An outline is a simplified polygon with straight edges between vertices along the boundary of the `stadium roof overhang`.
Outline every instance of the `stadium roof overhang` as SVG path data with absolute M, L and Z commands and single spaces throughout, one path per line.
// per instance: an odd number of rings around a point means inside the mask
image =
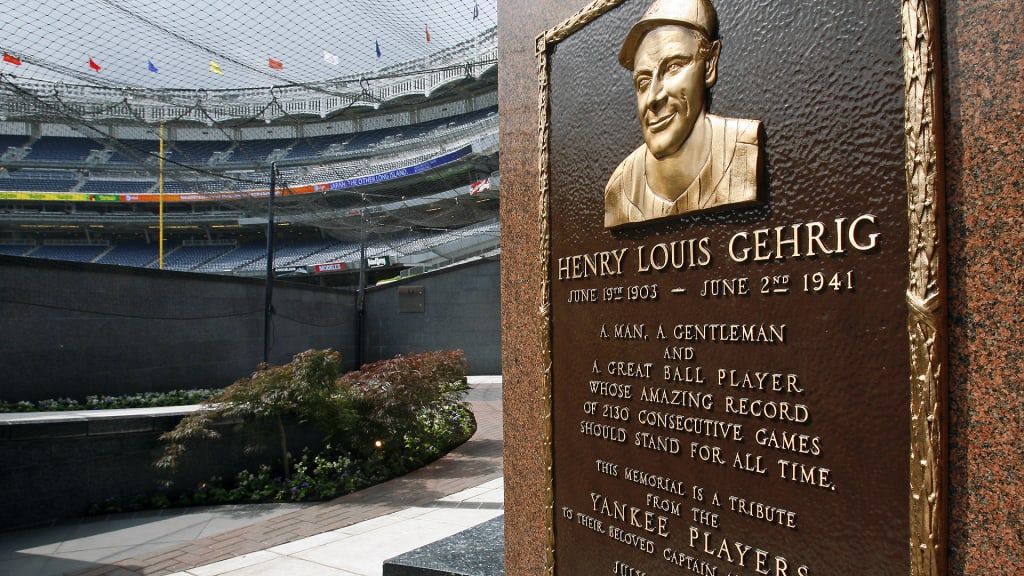
M 25 82 L 14 76 L 0 73 L 0 121 L 84 121 L 115 124 L 130 123 L 192 125 L 268 123 L 280 122 L 289 123 L 364 115 L 380 110 L 398 109 L 417 105 L 427 101 L 439 101 L 496 90 L 496 49 L 479 60 L 454 67 L 410 71 L 396 76 L 342 80 L 327 83 L 221 91 L 144 91 L 128 88 L 112 89 L 92 86 Z

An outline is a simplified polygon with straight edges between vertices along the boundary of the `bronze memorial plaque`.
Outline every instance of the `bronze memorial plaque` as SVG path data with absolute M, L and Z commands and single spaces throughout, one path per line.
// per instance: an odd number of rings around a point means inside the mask
M 937 174 L 933 35 L 935 13 L 925 3 L 872 0 L 805 0 L 757 3 L 745 0 L 624 0 L 595 2 L 537 40 L 541 94 L 541 203 L 545 266 L 545 348 L 550 360 L 550 571 L 561 576 L 684 574 L 770 576 L 896 576 L 942 573 L 944 553 L 943 361 L 941 199 L 935 197 Z

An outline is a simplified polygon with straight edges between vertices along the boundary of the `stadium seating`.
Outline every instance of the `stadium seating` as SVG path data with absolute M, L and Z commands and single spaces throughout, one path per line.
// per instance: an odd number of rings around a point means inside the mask
M 140 194 L 148 191 L 156 185 L 153 180 L 102 180 L 93 178 L 86 181 L 84 185 L 77 190 L 81 193 L 98 194 Z
M 91 262 L 104 252 L 110 248 L 107 246 L 83 245 L 75 245 L 71 246 L 63 245 L 43 245 L 29 252 L 25 255 L 35 258 L 53 259 L 60 260 L 84 262 Z
M 151 140 L 123 140 L 119 149 L 108 159 L 107 164 L 112 165 L 122 164 L 136 166 L 150 158 L 155 162 L 159 151 L 159 143 Z M 173 153 L 168 150 L 164 152 L 166 156 L 173 157 Z
M 159 247 L 157 243 L 124 242 L 115 244 L 112 248 L 95 261 L 99 263 L 136 267 L 145 267 L 154 262 L 158 262 L 159 256 Z M 165 245 L 165 252 L 173 249 L 175 245 Z
M 15 256 L 23 256 L 35 248 L 35 245 L 11 244 L 0 244 L 0 254 Z
M 69 192 L 72 188 L 78 184 L 77 180 L 69 174 L 61 174 L 56 176 L 17 176 L 9 175 L 0 179 L 0 191 L 54 192 Z
M 221 245 L 208 246 L 202 245 L 188 245 L 179 247 L 164 255 L 164 268 L 173 270 L 188 271 L 194 270 L 214 259 L 233 249 L 233 246 Z M 157 268 L 159 263 L 153 262 L 148 265 L 149 268 Z
M 31 151 L 25 159 L 40 162 L 82 163 L 92 150 L 105 148 L 104 146 L 88 138 L 58 137 L 51 136 L 38 139 L 31 144 Z
M 437 158 L 454 143 L 464 146 L 472 134 L 495 130 L 496 107 L 467 114 L 437 119 L 413 125 L 334 135 L 258 140 L 188 140 L 165 143 L 164 153 L 171 161 L 164 180 L 164 193 L 188 198 L 192 195 L 267 187 L 266 159 L 285 160 L 278 182 L 288 186 L 336 182 L 395 171 Z M 155 193 L 158 182 L 154 171 L 159 144 L 152 140 L 123 140 L 106 142 L 85 138 L 47 136 L 31 142 L 25 136 L 2 136 L 0 148 L 26 153 L 22 160 L 14 159 L 15 172 L 0 171 L 0 192 L 40 192 L 124 195 Z M 200 238 L 183 245 L 178 241 L 165 244 L 164 267 L 171 270 L 256 275 L 266 270 L 265 242 L 250 241 L 237 245 L 219 244 Z M 10 244 L 0 245 L 0 253 L 150 268 L 159 267 L 158 247 L 153 241 L 115 240 L 111 246 L 55 245 Z M 461 243 L 465 234 L 491 234 L 472 226 L 464 231 L 413 232 L 380 238 L 366 246 L 367 256 L 388 255 L 414 263 L 444 260 L 436 246 Z M 128 205 L 88 205 L 67 203 L 25 204 L 13 203 L 3 208 L 7 214 L 22 214 L 39 222 L 59 215 L 74 224 L 102 222 L 123 212 L 132 226 L 143 226 L 155 216 L 155 208 L 136 206 L 139 210 L 122 210 Z M 360 259 L 360 244 L 329 239 L 308 240 L 278 239 L 274 260 L 277 270 L 343 261 L 350 262 Z M 230 207 L 230 215 L 219 214 L 214 203 L 191 204 L 186 200 L 168 205 L 166 210 L 180 222 L 216 222 L 241 218 L 247 208 Z M 374 190 L 377 206 L 365 206 L 365 197 L 359 202 L 360 209 L 397 210 L 407 207 L 387 200 L 388 190 Z M 332 198 L 329 209 L 343 216 L 349 209 L 348 196 Z M 419 194 L 437 194 L 437 190 L 426 185 Z M 394 191 L 404 200 L 408 189 Z M 226 179 L 217 175 L 234 169 Z M 199 167 L 195 172 L 180 164 Z
M 13 135 L 0 135 L 0 154 L 5 154 L 10 148 L 18 149 L 29 143 L 29 138 L 25 136 Z
M 247 243 L 239 246 L 195 268 L 194 271 L 199 272 L 232 272 L 241 269 L 245 269 L 246 265 L 258 260 L 263 260 L 266 253 L 266 242 L 261 243 Z M 262 268 L 265 269 L 265 263 Z
M 381 147 L 412 142 L 423 139 L 435 138 L 495 115 L 496 109 L 492 108 L 456 116 L 424 122 L 416 125 L 365 131 L 353 134 L 340 134 L 299 139 L 274 139 L 241 141 L 221 140 L 165 141 L 164 154 L 169 160 L 187 165 L 206 166 L 216 154 L 222 154 L 225 159 L 220 165 L 261 165 L 276 151 L 283 152 L 281 160 L 316 162 L 335 145 L 342 144 L 343 155 L 347 157 L 364 155 Z M 33 162 L 84 164 L 92 151 L 109 149 L 112 155 L 103 163 L 113 168 L 124 166 L 137 166 L 141 162 L 156 162 L 160 144 L 153 140 L 121 140 L 114 149 L 111 144 L 88 138 L 46 136 L 32 142 L 25 160 Z M 0 152 L 25 145 L 26 137 L 0 135 Z
M 251 241 L 242 244 L 182 245 L 176 242 L 164 243 L 164 269 L 223 274 L 257 275 L 266 269 L 266 244 L 262 241 Z M 126 266 L 155 268 L 159 267 L 159 246 L 155 242 L 124 241 L 109 245 L 55 245 L 0 244 L 0 254 L 25 256 Z M 497 239 L 500 226 L 495 220 L 462 229 L 450 231 L 408 232 L 368 244 L 366 253 L 368 257 L 386 255 L 401 259 L 409 257 L 409 262 L 444 259 L 441 255 L 453 246 L 464 243 L 470 238 L 485 236 Z M 275 269 L 298 268 L 325 263 L 358 261 L 360 254 L 359 243 L 333 240 L 306 240 L 280 239 L 275 246 Z
M 176 142 L 172 141 L 165 142 L 165 151 L 171 151 L 175 161 L 194 166 L 205 166 L 209 161 L 215 152 L 226 152 L 232 149 L 233 145 L 230 141 L 218 140 L 214 141 L 180 141 Z
M 291 261 L 288 265 L 293 266 L 305 266 L 350 260 L 354 259 L 358 260 L 359 248 L 359 243 L 343 242 L 332 242 L 325 245 L 322 243 L 319 249 Z

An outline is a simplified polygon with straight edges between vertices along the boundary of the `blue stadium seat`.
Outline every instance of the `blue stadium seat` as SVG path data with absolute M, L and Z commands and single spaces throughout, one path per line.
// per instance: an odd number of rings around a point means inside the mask
M 91 262 L 109 248 L 105 246 L 88 245 L 84 246 L 74 245 L 45 245 L 37 248 L 27 255 L 34 258 L 61 260 L 83 262 Z
M 159 258 L 159 247 L 157 243 L 126 242 L 114 245 L 111 250 L 95 261 L 99 263 L 137 267 L 144 267 L 153 262 L 157 262 Z M 175 245 L 165 246 L 165 251 L 171 250 Z
M 104 145 L 88 138 L 81 138 L 46 136 L 31 143 L 31 151 L 26 158 L 27 160 L 49 162 L 65 162 L 70 163 L 83 162 L 92 150 L 103 149 Z

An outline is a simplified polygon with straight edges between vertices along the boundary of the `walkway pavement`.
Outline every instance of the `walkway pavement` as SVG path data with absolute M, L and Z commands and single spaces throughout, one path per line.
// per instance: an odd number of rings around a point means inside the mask
M 479 427 L 470 441 L 434 463 L 402 477 L 323 503 L 210 507 L 198 510 L 127 514 L 40 529 L 0 533 L 0 574 L 12 576 L 126 576 L 130 575 L 227 576 L 301 575 L 306 576 L 381 576 L 383 561 L 503 514 L 501 377 L 470 377 L 471 391 L 468 397 Z

